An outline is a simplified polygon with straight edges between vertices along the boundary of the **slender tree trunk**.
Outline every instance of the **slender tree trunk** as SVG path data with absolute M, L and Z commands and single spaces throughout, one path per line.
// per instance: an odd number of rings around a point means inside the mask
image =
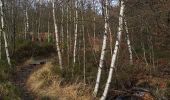
M 67 32 L 66 30 L 67 36 L 67 54 L 68 66 L 70 66 L 70 51 L 69 38 L 69 3 L 67 6 Z
M 55 16 L 56 18 L 55 13 L 55 3 L 54 5 L 55 0 L 52 1 L 53 11 L 53 18 L 55 31 L 56 44 L 58 55 L 59 60 L 59 64 L 61 71 L 63 70 L 62 59 L 61 53 L 59 45 L 59 41 L 58 30 L 56 22 L 56 19 Z
M 103 94 L 101 98 L 101 100 L 105 100 L 107 96 L 108 91 L 111 83 L 113 70 L 115 69 L 115 64 L 118 53 L 119 46 L 121 41 L 121 37 L 123 29 L 123 22 L 124 10 L 125 4 L 124 6 L 124 1 L 123 0 L 119 1 L 121 2 L 120 5 L 121 3 L 120 7 L 121 5 L 120 9 L 119 24 L 117 38 L 114 50 L 112 57 L 110 69 L 109 74 L 106 85 L 105 84 L 105 88 Z
M 147 67 L 149 65 L 146 57 L 146 52 L 144 43 L 141 43 L 143 52 L 143 56 Z
M 133 57 L 131 44 L 129 36 L 129 33 L 126 19 L 124 19 L 125 26 L 126 34 L 127 41 L 128 49 L 130 56 L 129 54 L 130 60 L 130 64 L 133 64 Z
M 27 39 L 27 34 L 29 29 L 29 22 L 28 22 L 29 18 L 28 18 L 28 11 L 27 11 L 28 10 L 27 7 L 26 7 L 26 9 L 25 9 L 25 39 Z M 26 1 L 25 1 L 26 2 Z M 26 6 L 26 5 L 25 6 Z
M 83 1 L 85 0 L 80 1 L 82 2 L 82 27 L 83 41 L 83 69 L 84 75 L 83 73 L 84 79 L 84 84 L 86 84 L 86 46 L 85 33 L 84 20 L 84 14 L 83 16 L 84 12 L 83 9 L 84 11 L 84 2 Z
M 37 29 L 38 33 L 37 31 L 38 36 L 38 40 L 41 41 L 40 33 L 41 23 L 41 0 L 39 0 L 39 4 L 38 8 L 39 6 L 39 11 L 38 24 L 38 31 Z
M 96 14 L 95 1 L 96 0 L 93 0 L 93 9 L 94 11 L 93 22 L 94 20 L 93 25 L 93 29 L 94 27 L 93 31 L 94 31 L 93 35 L 94 41 L 93 40 L 94 44 L 93 42 L 93 48 L 95 48 L 96 42 L 96 22 L 95 24 L 96 20 L 96 16 L 95 18 Z M 96 50 L 95 51 L 96 53 Z
M 77 50 L 77 44 L 78 30 L 78 20 L 77 22 L 78 18 L 78 9 L 77 11 L 78 7 L 78 1 L 76 0 L 75 3 L 75 10 L 76 8 L 75 15 L 75 22 L 74 20 L 75 24 L 74 36 L 75 34 L 74 38 L 75 36 L 74 40 L 74 44 L 73 57 L 73 67 L 75 67 L 76 60 Z
M 49 11 L 48 20 L 48 34 L 47 39 L 48 37 L 48 43 L 50 43 L 50 20 L 49 22 L 50 18 L 50 13 Z
M 110 37 L 110 40 L 109 38 L 110 42 L 110 46 L 111 56 L 113 54 L 112 50 L 113 52 L 113 39 L 111 30 L 110 25 L 108 29 L 110 34 L 109 33 Z
M 38 20 L 38 40 L 40 41 L 41 40 L 40 37 L 40 26 L 41 22 L 40 24 L 41 17 L 40 19 L 41 14 L 40 13 Z
M 108 29 L 109 34 L 110 46 L 110 52 L 112 56 L 113 53 L 113 39 L 112 32 L 109 24 Z M 108 11 L 109 16 L 110 14 L 109 9 Z M 109 5 L 110 7 L 110 2 Z
M 14 7 L 14 11 L 13 24 L 13 53 L 15 53 L 16 45 L 16 41 L 17 33 L 16 35 L 17 30 L 17 26 L 18 12 L 18 8 L 16 2 L 16 0 L 13 1 L 14 6 L 12 7 Z M 28 15 L 28 14 L 27 13 L 27 15 Z
M 5 46 L 6 55 L 9 66 L 12 67 L 10 58 L 9 54 L 8 45 L 6 37 L 6 33 L 4 31 L 4 27 L 5 29 L 4 24 L 4 17 L 3 19 L 4 15 L 3 10 L 3 5 L 2 0 L 0 0 L 0 4 L 1 16 L 1 31 L 3 34 L 3 35 Z
M 93 94 L 95 95 L 93 96 L 96 96 L 99 88 L 99 86 L 101 75 L 103 65 L 106 51 L 107 40 L 108 26 L 108 7 L 107 9 L 108 5 L 108 0 L 105 0 L 105 25 L 104 29 L 105 27 L 104 35 L 103 44 L 101 53 L 99 65 L 98 69 L 97 78 L 94 90 Z
M 64 28 L 63 30 L 64 26 L 62 25 L 64 25 L 63 21 L 64 23 L 64 7 L 61 8 L 62 14 L 61 27 L 61 44 L 62 48 L 61 46 L 61 52 L 63 52 L 64 42 Z
M 73 49 L 72 48 L 72 33 L 71 35 L 72 31 L 73 27 L 72 29 L 72 22 L 71 24 L 72 20 L 72 5 L 73 7 L 72 2 L 71 0 L 71 4 L 69 5 L 71 5 L 69 13 L 69 26 L 70 26 L 69 30 L 70 32 L 68 42 L 69 40 L 69 50 L 71 53 Z M 72 56 L 71 54 L 70 57 Z M 71 61 L 70 60 L 70 62 L 71 62 Z
M 2 58 L 2 31 L 1 29 L 0 36 L 0 61 Z

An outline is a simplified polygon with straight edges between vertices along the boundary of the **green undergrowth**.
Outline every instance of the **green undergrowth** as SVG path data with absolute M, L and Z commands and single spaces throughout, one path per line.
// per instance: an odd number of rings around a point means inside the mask
M 10 53 L 11 59 L 12 67 L 10 68 L 7 62 L 5 54 L 5 50 L 3 48 L 2 53 L 2 59 L 4 59 L 5 60 L 0 60 L 0 100 L 21 100 L 22 93 L 21 92 L 18 86 L 17 88 L 10 80 L 13 78 L 13 75 L 16 71 L 16 65 L 22 64 L 23 62 L 32 57 L 37 58 L 45 58 L 51 56 L 51 54 L 56 52 L 55 46 L 53 44 L 49 43 L 42 43 L 27 41 L 21 40 L 17 40 L 16 43 L 16 47 L 14 52 L 13 53 L 12 46 L 9 45 L 10 49 Z
M 17 47 L 13 56 L 12 55 L 12 59 L 14 59 L 16 63 L 16 64 L 21 63 L 30 58 L 31 57 L 40 58 L 47 57 L 51 56 L 52 53 L 56 53 L 56 50 L 54 45 L 49 43 L 41 43 L 29 41 L 25 41 L 21 42 L 20 40 L 20 43 L 18 43 Z
M 0 99 L 5 100 L 11 100 L 13 97 L 13 100 L 20 100 L 20 93 L 18 88 L 13 84 L 9 81 L 10 77 L 11 77 L 11 73 L 13 72 L 12 68 L 9 67 L 7 63 L 7 61 L 1 60 L 0 61 Z
M 12 100 L 10 99 L 15 100 L 21 100 L 20 96 L 21 98 L 21 94 L 18 88 L 14 86 L 11 82 L 7 81 L 3 82 L 0 82 L 0 96 L 2 100 Z

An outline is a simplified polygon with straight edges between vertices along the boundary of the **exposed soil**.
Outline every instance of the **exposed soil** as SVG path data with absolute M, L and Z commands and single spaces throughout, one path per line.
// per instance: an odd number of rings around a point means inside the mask
M 40 60 L 42 61 L 35 61 L 30 63 L 26 65 L 20 66 L 19 68 L 14 75 L 12 81 L 21 91 L 22 95 L 21 93 L 22 97 L 20 98 L 23 100 L 35 100 L 36 97 L 29 91 L 28 92 L 28 87 L 26 86 L 26 82 L 29 77 L 31 74 L 33 72 L 40 68 L 43 64 L 45 64 L 46 61 L 44 60 Z

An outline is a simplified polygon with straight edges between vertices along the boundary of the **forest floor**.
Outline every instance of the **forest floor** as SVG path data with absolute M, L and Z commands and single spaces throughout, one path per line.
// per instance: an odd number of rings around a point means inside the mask
M 31 74 L 32 73 L 40 68 L 41 68 L 41 66 L 47 62 L 47 59 L 39 60 L 29 59 L 31 60 L 26 61 L 24 64 L 17 67 L 17 70 L 14 76 L 13 75 L 13 79 L 12 82 L 19 88 L 20 88 L 22 96 L 21 99 L 24 100 L 35 100 L 34 97 L 35 99 L 35 95 L 34 95 L 29 91 L 27 85 L 26 87 L 26 82 L 29 77 Z
M 84 87 L 83 89 L 84 85 L 81 83 L 77 83 L 62 85 L 62 81 L 63 79 L 56 74 L 53 73 L 53 62 L 54 58 L 51 58 L 47 59 L 43 59 L 39 60 L 32 59 L 28 60 L 23 64 L 19 65 L 15 74 L 13 77 L 13 80 L 10 80 L 20 89 L 21 93 L 21 100 L 96 100 L 91 96 L 91 92 L 89 92 L 91 88 L 91 87 L 86 86 L 86 90 Z
M 38 84 L 37 83 L 37 81 L 42 81 L 40 80 L 36 80 L 36 81 L 30 77 L 36 77 L 37 73 L 43 73 L 43 72 L 39 70 L 48 71 L 46 70 L 50 69 L 48 62 L 52 62 L 48 59 L 43 59 L 39 60 L 32 59 L 28 60 L 23 64 L 17 67 L 17 69 L 16 74 L 12 77 L 14 77 L 12 81 L 18 88 L 20 88 L 22 95 L 21 99 L 24 100 L 34 100 L 38 98 L 36 92 L 42 93 L 42 95 L 45 89 L 46 93 L 48 90 L 52 91 L 52 90 L 48 88 L 41 90 L 40 88 L 41 86 L 35 91 L 32 92 L 30 88 L 34 88 L 36 87 L 34 83 Z M 164 89 L 168 87 L 168 84 L 170 76 L 170 67 L 168 66 L 164 66 L 163 68 L 159 69 L 159 73 L 155 76 L 141 75 L 135 76 L 138 78 L 138 82 L 136 86 L 138 86 L 142 84 L 148 84 L 150 88 L 153 86 L 155 87 L 157 85 L 161 89 L 154 92 L 158 92 L 159 96 L 161 96 L 165 94 L 160 94 L 164 92 Z M 133 88 L 133 90 L 125 91 L 121 92 L 123 91 L 112 91 L 112 95 L 117 93 L 121 96 L 117 97 L 120 98 L 123 94 L 125 96 L 122 96 L 128 98 L 129 96 L 128 95 L 136 94 L 137 92 L 140 93 L 146 93 L 142 95 L 143 100 L 154 100 L 152 96 L 150 95 L 150 91 L 147 90 L 149 90 L 147 86 L 141 87 L 143 88 L 138 87 Z M 74 88 L 73 84 L 71 87 L 73 89 L 64 88 L 67 87 L 71 88 L 69 87 L 71 86 L 63 86 L 62 89 L 64 90 L 68 90 L 72 92 L 73 92 Z M 56 92 L 60 91 L 60 88 L 58 87 L 53 87 L 56 88 L 54 92 Z M 28 81 L 30 81 L 29 84 L 31 86 L 28 86 Z M 84 99 L 87 100 L 93 100 L 91 99 Z M 109 99 L 107 100 L 111 100 L 113 99 Z M 54 84 L 54 85 L 58 86 L 55 84 Z M 45 65 L 47 64 L 48 66 Z M 54 94 L 49 94 L 52 95 Z M 44 70 L 43 68 L 44 66 Z M 48 76 L 47 74 L 46 76 Z M 30 83 L 31 81 L 31 85 Z M 76 96 L 75 98 L 77 98 Z M 36 82 L 33 82 L 34 81 Z M 144 92 L 141 92 L 142 91 Z

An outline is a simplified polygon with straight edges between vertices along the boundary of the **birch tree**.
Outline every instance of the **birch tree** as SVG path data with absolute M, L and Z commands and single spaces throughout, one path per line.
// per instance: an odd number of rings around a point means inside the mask
M 110 69 L 106 85 L 105 84 L 105 88 L 103 94 L 101 98 L 101 100 L 105 100 L 106 99 L 107 95 L 110 85 L 112 78 L 113 71 L 116 67 L 115 66 L 116 59 L 118 54 L 119 47 L 121 40 L 122 33 L 123 29 L 123 23 L 124 9 L 125 8 L 124 1 L 122 0 L 120 2 L 120 11 L 119 20 L 119 24 L 117 38 L 115 45 L 115 46 L 112 57 Z
M 63 52 L 64 39 L 64 25 L 63 27 L 64 23 L 63 24 L 64 20 L 64 7 L 62 7 L 61 10 L 62 14 L 61 23 L 61 44 L 62 46 L 61 51 Z
M 95 18 L 96 14 L 95 16 L 96 12 L 95 3 L 95 0 L 93 0 L 93 6 L 94 14 L 93 19 L 94 23 L 93 21 L 93 26 L 94 30 L 93 28 L 94 33 L 93 34 L 94 39 L 93 43 L 94 41 L 93 46 L 94 46 L 93 49 L 95 47 L 96 43 L 95 44 L 96 38 L 96 22 L 95 24 L 96 20 L 96 16 Z M 96 51 L 95 50 L 95 52 L 96 52 Z
M 2 58 L 2 31 L 1 29 L 0 36 L 0 61 Z
M 110 52 L 112 56 L 113 50 L 113 44 L 112 46 L 113 42 L 113 37 L 110 25 L 109 23 L 108 29 L 109 35 L 110 47 Z M 108 10 L 108 13 L 110 17 L 110 10 Z M 109 8 L 111 5 L 109 1 L 109 3 Z
M 103 46 L 102 47 L 100 59 L 98 70 L 96 82 L 93 94 L 95 95 L 93 96 L 96 96 L 99 88 L 99 86 L 101 75 L 103 65 L 106 51 L 107 40 L 108 28 L 108 0 L 105 0 L 105 15 L 104 13 L 105 17 L 104 20 L 105 18 L 105 23 L 104 30 L 105 28 L 104 33 Z
M 126 19 L 124 17 L 125 28 L 126 32 L 126 36 L 127 40 L 126 38 L 127 42 L 128 48 L 130 60 L 130 64 L 133 64 L 133 58 L 132 51 L 131 42 L 130 41 L 128 28 Z
M 59 45 L 59 41 L 58 28 L 56 22 L 55 9 L 55 3 L 54 5 L 55 0 L 52 0 L 53 16 L 54 26 L 55 30 L 55 34 L 56 44 L 58 56 L 59 61 L 59 65 L 62 72 L 63 68 L 62 63 L 62 58 L 60 49 Z
M 39 6 L 39 11 L 38 24 L 38 31 L 37 29 L 38 33 L 37 31 L 38 37 L 39 42 L 40 40 L 40 33 L 41 21 L 41 3 L 40 5 L 41 2 L 39 0 L 38 4 L 39 2 L 38 6 L 39 4 L 38 8 Z M 37 12 L 38 14 L 38 11 Z
M 67 26 L 66 24 L 67 30 L 66 32 L 67 36 L 67 54 L 68 66 L 70 65 L 70 47 L 69 43 L 70 45 L 69 40 L 69 4 L 67 4 Z
M 76 58 L 77 44 L 78 30 L 78 2 L 79 1 L 75 0 L 75 10 L 76 8 L 75 12 L 75 16 L 74 21 L 75 25 L 74 36 L 75 34 L 74 39 L 74 44 L 73 57 L 73 65 L 74 67 L 76 62 Z
M 83 42 L 83 72 L 84 80 L 84 84 L 86 84 L 86 46 L 85 33 L 84 19 L 83 13 L 84 15 L 83 11 L 84 13 L 83 9 L 84 11 L 84 2 L 83 1 L 85 0 L 81 0 L 82 6 L 82 10 L 81 8 L 82 14 L 82 19 L 81 17 L 82 21 L 82 28 Z
M 113 47 L 112 42 L 113 44 L 113 40 L 112 37 L 113 39 L 112 34 L 110 26 L 110 24 L 108 29 L 110 34 L 109 33 L 110 39 L 109 38 L 110 42 L 110 46 L 111 56 L 113 54 L 112 51 L 113 51 Z
M 25 3 L 25 40 L 27 38 L 27 34 L 29 29 L 29 24 L 28 19 L 29 21 L 28 14 L 28 10 L 26 0 Z
M 50 11 L 48 14 L 48 44 L 50 41 Z
M 0 0 L 0 4 L 1 16 L 1 33 L 3 33 L 3 35 L 5 46 L 6 55 L 9 66 L 12 67 L 10 58 L 9 54 L 8 45 L 6 37 L 6 33 L 4 31 L 4 27 L 5 29 L 4 24 L 4 19 L 3 6 L 2 0 Z

